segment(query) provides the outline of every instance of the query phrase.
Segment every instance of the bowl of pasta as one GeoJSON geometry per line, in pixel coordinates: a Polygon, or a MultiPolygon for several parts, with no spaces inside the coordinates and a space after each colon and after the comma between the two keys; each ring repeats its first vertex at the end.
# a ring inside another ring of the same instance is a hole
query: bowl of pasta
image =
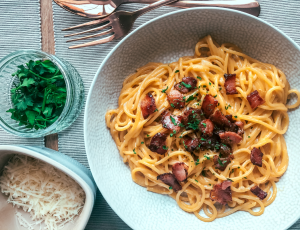
{"type": "Polygon", "coordinates": [[[297,147],[299,124],[297,118],[300,114],[299,106],[300,72],[300,47],[282,32],[258,18],[236,11],[218,8],[194,8],[167,14],[148,22],[130,34],[114,48],[102,63],[94,79],[87,101],[84,126],[86,150],[92,173],[101,192],[114,211],[133,229],[231,229],[286,229],[300,217],[298,193],[300,185],[295,181],[300,160],[297,147]]]}

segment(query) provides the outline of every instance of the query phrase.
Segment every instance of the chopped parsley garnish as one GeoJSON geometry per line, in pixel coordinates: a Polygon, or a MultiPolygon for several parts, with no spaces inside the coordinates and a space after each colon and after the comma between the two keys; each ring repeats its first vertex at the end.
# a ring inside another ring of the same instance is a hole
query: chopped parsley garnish
{"type": "Polygon", "coordinates": [[[144,142],[141,142],[141,144],[144,144],[144,142]]]}
{"type": "Polygon", "coordinates": [[[247,177],[244,177],[244,179],[247,179],[247,177]]]}
{"type": "Polygon", "coordinates": [[[196,98],[192,95],[190,96],[189,97],[186,101],[186,103],[187,103],[195,99],[196,98]]]}
{"type": "Polygon", "coordinates": [[[196,77],[200,80],[202,80],[202,78],[198,76],[196,77]]]}
{"type": "Polygon", "coordinates": [[[195,179],[195,180],[197,183],[199,182],[195,179]]]}
{"type": "Polygon", "coordinates": [[[193,130],[197,130],[198,128],[198,126],[200,122],[200,120],[195,120],[191,122],[189,122],[187,127],[193,129],[193,130]]]}
{"type": "Polygon", "coordinates": [[[215,99],[217,97],[217,93],[214,97],[215,99]]]}
{"type": "Polygon", "coordinates": [[[134,147],[133,152],[135,155],[136,153],[135,148],[134,147]]]}
{"type": "Polygon", "coordinates": [[[163,93],[167,93],[166,92],[168,89],[168,85],[167,88],[162,90],[161,92],[163,93]]]}
{"type": "MultiPolygon", "coordinates": [[[[171,116],[170,117],[170,118],[172,122],[176,127],[177,125],[176,120],[171,116]]],[[[176,131],[175,130],[175,132],[176,132],[176,131]]]]}
{"type": "MultiPolygon", "coordinates": [[[[219,158],[217,159],[220,166],[224,166],[223,162],[219,159],[221,158],[219,158]]],[[[226,162],[225,161],[225,163],[226,163],[226,162]]]]}
{"type": "Polygon", "coordinates": [[[196,167],[199,163],[199,160],[198,158],[196,162],[195,160],[195,162],[196,167]]]}
{"type": "Polygon", "coordinates": [[[203,88],[206,88],[206,85],[203,85],[203,88]]]}
{"type": "Polygon", "coordinates": [[[211,82],[209,82],[209,85],[211,85],[211,82]]]}
{"type": "Polygon", "coordinates": [[[168,146],[167,148],[164,144],[163,148],[164,150],[168,150],[168,146]]]}
{"type": "Polygon", "coordinates": [[[59,68],[50,60],[39,60],[35,61],[31,60],[25,65],[19,65],[17,71],[11,75],[19,80],[18,84],[14,84],[15,87],[10,90],[11,96],[12,108],[5,112],[11,113],[11,118],[19,123],[19,127],[25,124],[26,128],[38,130],[41,129],[45,129],[54,123],[60,116],[65,106],[67,94],[65,80],[59,68]]]}
{"type": "Polygon", "coordinates": [[[172,186],[170,186],[169,188],[171,191],[172,187],[172,186]]]}
{"type": "Polygon", "coordinates": [[[250,136],[247,137],[250,138],[250,136]]]}
{"type": "Polygon", "coordinates": [[[181,82],[181,84],[185,86],[186,88],[190,88],[193,87],[189,84],[184,83],[186,82],[181,82]]]}
{"type": "Polygon", "coordinates": [[[205,155],[203,156],[208,160],[210,160],[210,157],[205,155]]]}
{"type": "Polygon", "coordinates": [[[208,185],[211,186],[211,184],[208,185]]]}
{"type": "Polygon", "coordinates": [[[200,123],[206,128],[207,127],[206,123],[200,123]]]}
{"type": "Polygon", "coordinates": [[[148,135],[147,133],[147,137],[150,137],[149,133],[148,135]]]}
{"type": "Polygon", "coordinates": [[[236,116],[234,116],[234,118],[239,118],[236,116]]]}
{"type": "Polygon", "coordinates": [[[232,182],[235,182],[229,178],[226,179],[232,182]]]}
{"type": "Polygon", "coordinates": [[[159,109],[155,109],[154,112],[157,112],[158,110],[159,109]]]}
{"type": "Polygon", "coordinates": [[[171,105],[174,109],[175,107],[175,106],[172,102],[171,105]]]}
{"type": "Polygon", "coordinates": [[[222,87],[220,87],[219,90],[220,92],[222,89],[222,87]]]}
{"type": "Polygon", "coordinates": [[[175,73],[178,73],[179,71],[180,70],[176,70],[175,73]]]}
{"type": "Polygon", "coordinates": [[[201,139],[202,141],[206,141],[206,139],[202,138],[201,139]]]}

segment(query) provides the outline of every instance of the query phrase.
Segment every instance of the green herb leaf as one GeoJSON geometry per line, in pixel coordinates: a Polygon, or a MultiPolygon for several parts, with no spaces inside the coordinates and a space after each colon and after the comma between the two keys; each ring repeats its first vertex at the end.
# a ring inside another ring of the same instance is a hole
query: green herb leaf
{"type": "Polygon", "coordinates": [[[170,186],[169,188],[171,191],[172,187],[172,186],[170,186]]]}
{"type": "Polygon", "coordinates": [[[135,155],[136,153],[135,148],[134,147],[133,152],[135,155]]]}
{"type": "Polygon", "coordinates": [[[184,83],[186,82],[181,82],[182,86],[183,85],[187,88],[191,88],[193,87],[189,84],[184,83]]]}
{"type": "Polygon", "coordinates": [[[167,148],[164,144],[163,148],[164,150],[168,150],[168,146],[167,148]]]}
{"type": "Polygon", "coordinates": [[[196,77],[200,80],[202,80],[202,78],[198,76],[196,77]]]}
{"type": "Polygon", "coordinates": [[[168,85],[167,88],[162,90],[161,92],[163,93],[167,93],[166,92],[168,89],[168,85]]]}
{"type": "Polygon", "coordinates": [[[232,179],[228,178],[226,179],[229,180],[229,181],[234,182],[232,179]]]}
{"type": "Polygon", "coordinates": [[[223,167],[224,165],[222,161],[221,161],[219,157],[218,156],[218,160],[217,158],[219,165],[223,167]]]}
{"type": "Polygon", "coordinates": [[[144,144],[144,142],[141,142],[141,144],[144,144]]]}
{"type": "Polygon", "coordinates": [[[172,122],[176,127],[177,125],[176,121],[172,116],[171,114],[170,118],[172,122]]]}
{"type": "Polygon", "coordinates": [[[195,97],[193,95],[189,96],[190,97],[186,100],[186,104],[187,103],[195,99],[197,97],[195,97]]]}
{"type": "Polygon", "coordinates": [[[210,157],[205,155],[203,156],[208,160],[210,160],[210,157]]]}
{"type": "Polygon", "coordinates": [[[178,73],[179,71],[180,70],[176,70],[175,73],[178,73]]]}

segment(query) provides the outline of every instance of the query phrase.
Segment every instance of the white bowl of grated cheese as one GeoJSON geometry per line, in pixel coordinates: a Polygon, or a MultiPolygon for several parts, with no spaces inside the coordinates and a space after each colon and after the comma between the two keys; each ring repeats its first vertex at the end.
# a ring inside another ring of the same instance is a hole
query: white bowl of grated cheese
{"type": "Polygon", "coordinates": [[[96,195],[96,186],[89,170],[78,162],[71,158],[59,152],[43,147],[14,146],[10,145],[0,145],[0,229],[21,230],[51,229],[52,230],[60,229],[65,230],[81,230],[85,228],[91,214],[96,195]]]}

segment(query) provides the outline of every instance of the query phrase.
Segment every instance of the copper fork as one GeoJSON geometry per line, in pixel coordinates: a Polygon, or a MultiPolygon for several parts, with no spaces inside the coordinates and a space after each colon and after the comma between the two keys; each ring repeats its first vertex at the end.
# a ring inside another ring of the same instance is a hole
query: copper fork
{"type": "Polygon", "coordinates": [[[105,30],[105,31],[91,35],[70,40],[66,41],[69,42],[87,39],[112,34],[108,37],[103,38],[99,40],[89,42],[82,44],[69,47],[71,49],[79,48],[83,47],[92,46],[109,42],[115,39],[121,38],[122,37],[129,33],[129,32],[132,27],[134,22],[137,18],[145,13],[164,5],[178,1],[176,0],[161,0],[134,12],[118,11],[112,14],[105,18],[92,21],[68,28],[63,30],[70,30],[84,27],[89,26],[102,25],[95,28],[80,32],[67,35],[64,36],[67,37],[93,32],[105,30]],[[100,25],[104,23],[107,24],[100,25]]]}

